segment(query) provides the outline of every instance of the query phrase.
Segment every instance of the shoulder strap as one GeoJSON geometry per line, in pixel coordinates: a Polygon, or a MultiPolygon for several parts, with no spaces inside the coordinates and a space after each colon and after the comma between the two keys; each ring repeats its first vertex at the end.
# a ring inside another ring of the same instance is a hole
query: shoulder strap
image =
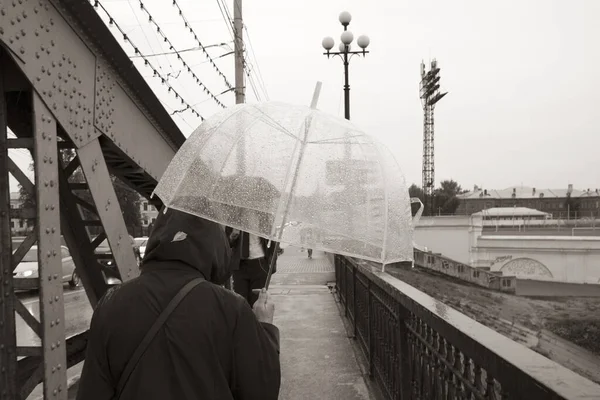
{"type": "Polygon", "coordinates": [[[126,366],[118,382],[115,399],[119,399],[120,396],[131,374],[137,365],[140,359],[157,333],[164,324],[170,315],[191,290],[204,280],[204,278],[196,278],[183,286],[161,313],[149,330],[133,354],[126,366]]]}

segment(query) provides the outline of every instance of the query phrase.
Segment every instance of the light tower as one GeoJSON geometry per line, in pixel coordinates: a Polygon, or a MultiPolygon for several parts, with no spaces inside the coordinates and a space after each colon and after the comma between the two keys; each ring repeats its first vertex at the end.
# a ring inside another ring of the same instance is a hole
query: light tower
{"type": "Polygon", "coordinates": [[[422,190],[423,188],[425,199],[425,211],[429,210],[429,215],[434,215],[434,199],[433,197],[435,186],[434,147],[434,110],[436,103],[440,101],[448,92],[440,93],[439,91],[440,69],[437,65],[437,61],[435,59],[431,61],[430,71],[426,72],[424,61],[421,64],[421,72],[420,93],[424,114],[423,143],[422,190]]]}

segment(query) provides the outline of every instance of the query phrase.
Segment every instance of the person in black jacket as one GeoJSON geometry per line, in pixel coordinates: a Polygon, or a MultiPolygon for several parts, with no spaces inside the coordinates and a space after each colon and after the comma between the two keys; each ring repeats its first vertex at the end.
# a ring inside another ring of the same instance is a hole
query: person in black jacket
{"type": "Polygon", "coordinates": [[[124,400],[277,399],[280,386],[279,331],[272,323],[274,307],[266,292],[262,291],[253,311],[244,298],[220,286],[231,275],[232,251],[223,227],[215,223],[173,210],[159,214],[142,263],[140,276],[123,284],[110,289],[98,303],[91,322],[85,362],[79,384],[77,400],[113,400],[119,380],[133,353],[161,312],[181,288],[195,278],[201,277],[205,279],[187,295],[169,317],[152,341],[131,374],[119,399],[124,400]]]}
{"type": "MultiPolygon", "coordinates": [[[[276,265],[278,254],[275,250],[277,243],[255,235],[250,233],[237,230],[227,227],[226,232],[231,242],[237,250],[234,260],[239,260],[239,263],[233,265],[233,287],[236,293],[247,299],[251,307],[258,300],[258,294],[253,291],[265,287],[269,266],[274,257],[275,263],[272,273],[276,273],[276,265]]],[[[255,218],[255,221],[246,222],[251,226],[255,226],[261,231],[267,231],[268,226],[267,222],[269,218],[265,213],[245,210],[246,218],[255,218]]]]}

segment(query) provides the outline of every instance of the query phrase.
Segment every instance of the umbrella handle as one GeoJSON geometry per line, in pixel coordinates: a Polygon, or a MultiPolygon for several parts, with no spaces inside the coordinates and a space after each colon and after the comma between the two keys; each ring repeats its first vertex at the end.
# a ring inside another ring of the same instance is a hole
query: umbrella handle
{"type": "Polygon", "coordinates": [[[275,246],[273,250],[273,255],[270,260],[270,263],[268,272],[265,285],[265,290],[268,290],[272,274],[273,269],[275,265],[280,244],[279,242],[275,242],[275,246]]]}
{"type": "MultiPolygon", "coordinates": [[[[272,274],[272,272],[276,262],[277,254],[280,245],[279,242],[275,242],[275,247],[273,251],[273,255],[271,258],[264,289],[267,290],[269,286],[272,274]]],[[[258,293],[263,289],[252,289],[253,294],[254,293],[258,293]]]]}

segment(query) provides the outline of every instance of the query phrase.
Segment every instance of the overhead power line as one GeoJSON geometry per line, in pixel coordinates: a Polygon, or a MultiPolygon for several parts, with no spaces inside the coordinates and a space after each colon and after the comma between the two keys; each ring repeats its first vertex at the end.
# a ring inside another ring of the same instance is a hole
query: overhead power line
{"type": "MultiPolygon", "coordinates": [[[[140,7],[140,9],[146,13],[148,17],[148,22],[153,25],[156,29],[157,33],[163,38],[163,41],[169,45],[169,49],[174,52],[177,56],[178,60],[183,64],[185,70],[193,77],[196,82],[204,91],[207,94],[220,106],[224,109],[226,107],[208,88],[193,71],[192,69],[183,58],[178,50],[174,46],[173,44],[160,27],[142,1],[143,0],[138,0],[140,7]]],[[[205,48],[201,46],[203,51],[207,54],[205,48]]],[[[187,21],[186,24],[187,27],[187,21]]]]}
{"type": "Polygon", "coordinates": [[[123,40],[134,48],[135,53],[143,59],[145,65],[152,69],[154,76],[160,78],[162,84],[167,86],[169,93],[173,93],[176,99],[180,100],[181,104],[189,108],[193,114],[200,118],[204,122],[204,117],[198,112],[190,106],[188,102],[184,100],[182,96],[174,89],[165,77],[161,75],[158,71],[150,62],[139,50],[139,49],[129,38],[123,29],[117,24],[112,16],[105,7],[101,4],[99,0],[94,0],[94,7],[102,9],[103,11],[109,19],[109,26],[113,26],[121,33],[123,40]]]}
{"type": "Polygon", "coordinates": [[[231,84],[227,79],[225,75],[218,67],[207,51],[205,46],[201,42],[185,16],[182,10],[176,0],[172,0],[172,4],[178,9],[178,13],[184,22],[185,27],[193,36],[195,40],[198,44],[207,58],[209,59],[216,72],[223,78],[226,85],[229,89],[234,88],[231,84]]]}

